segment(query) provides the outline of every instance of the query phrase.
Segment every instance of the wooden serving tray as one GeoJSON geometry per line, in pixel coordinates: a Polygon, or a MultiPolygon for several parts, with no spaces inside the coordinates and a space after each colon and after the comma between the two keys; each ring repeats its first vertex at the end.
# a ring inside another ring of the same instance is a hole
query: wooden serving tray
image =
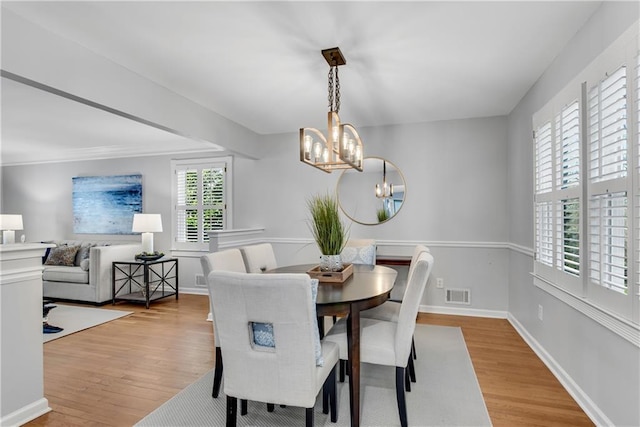
{"type": "Polygon", "coordinates": [[[353,265],[349,263],[350,264],[345,264],[343,270],[338,272],[325,271],[321,271],[319,265],[313,268],[307,272],[311,278],[317,279],[321,282],[343,283],[345,281],[353,274],[353,265]]]}

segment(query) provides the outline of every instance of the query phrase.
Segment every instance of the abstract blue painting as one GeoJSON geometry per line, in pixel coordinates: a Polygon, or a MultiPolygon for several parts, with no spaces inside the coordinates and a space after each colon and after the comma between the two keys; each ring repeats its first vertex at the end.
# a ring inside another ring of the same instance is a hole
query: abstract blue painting
{"type": "Polygon", "coordinates": [[[132,225],[134,213],[142,213],[142,174],[133,175],[78,177],[73,177],[73,188],[72,192],[74,223],[74,234],[132,234],[132,225]]]}

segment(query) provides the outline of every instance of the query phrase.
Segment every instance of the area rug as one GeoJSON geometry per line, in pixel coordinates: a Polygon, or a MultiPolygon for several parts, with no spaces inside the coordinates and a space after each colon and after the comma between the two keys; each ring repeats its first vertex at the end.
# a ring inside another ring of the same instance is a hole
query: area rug
{"type": "MultiPolygon", "coordinates": [[[[411,384],[413,391],[406,393],[409,426],[490,426],[491,423],[460,328],[425,325],[417,325],[415,339],[417,353],[416,368],[417,382],[411,384]]],[[[211,370],[139,422],[135,426],[225,426],[226,396],[221,392],[217,399],[211,397],[213,374],[211,370]]],[[[363,364],[361,372],[361,426],[400,426],[395,394],[395,368],[363,364]]],[[[300,408],[276,406],[275,412],[269,413],[264,403],[248,402],[248,415],[238,417],[238,426],[300,426],[305,424],[304,410],[300,408]]],[[[349,416],[348,383],[339,383],[339,418],[337,423],[331,423],[329,416],[322,413],[322,398],[318,397],[315,408],[315,426],[338,427],[349,426],[349,416]]]]}
{"type": "Polygon", "coordinates": [[[43,334],[43,342],[48,342],[68,335],[89,328],[132,314],[134,312],[128,311],[113,310],[90,307],[73,306],[55,303],[56,307],[50,310],[48,314],[48,324],[61,327],[65,330],[57,333],[43,334]]]}

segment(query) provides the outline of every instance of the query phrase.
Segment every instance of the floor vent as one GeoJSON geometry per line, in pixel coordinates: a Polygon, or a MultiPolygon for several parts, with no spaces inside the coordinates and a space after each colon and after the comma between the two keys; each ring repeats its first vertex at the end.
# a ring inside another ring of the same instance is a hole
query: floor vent
{"type": "Polygon", "coordinates": [[[452,304],[463,304],[470,305],[470,289],[446,289],[446,297],[445,302],[452,304]]]}
{"type": "Polygon", "coordinates": [[[207,287],[204,276],[203,274],[196,274],[195,277],[195,286],[198,287],[207,287]]]}

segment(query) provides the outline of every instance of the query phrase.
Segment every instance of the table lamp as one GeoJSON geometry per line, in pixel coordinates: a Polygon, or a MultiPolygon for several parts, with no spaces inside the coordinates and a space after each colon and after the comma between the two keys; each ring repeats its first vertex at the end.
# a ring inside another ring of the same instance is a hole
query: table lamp
{"type": "Polygon", "coordinates": [[[10,214],[0,214],[0,228],[3,232],[3,244],[8,244],[15,243],[15,230],[22,230],[23,226],[22,215],[10,214]]]}
{"type": "Polygon", "coordinates": [[[140,232],[142,237],[142,251],[145,253],[154,253],[153,244],[153,232],[163,232],[161,217],[161,214],[134,214],[132,229],[132,232],[140,232]]]}

